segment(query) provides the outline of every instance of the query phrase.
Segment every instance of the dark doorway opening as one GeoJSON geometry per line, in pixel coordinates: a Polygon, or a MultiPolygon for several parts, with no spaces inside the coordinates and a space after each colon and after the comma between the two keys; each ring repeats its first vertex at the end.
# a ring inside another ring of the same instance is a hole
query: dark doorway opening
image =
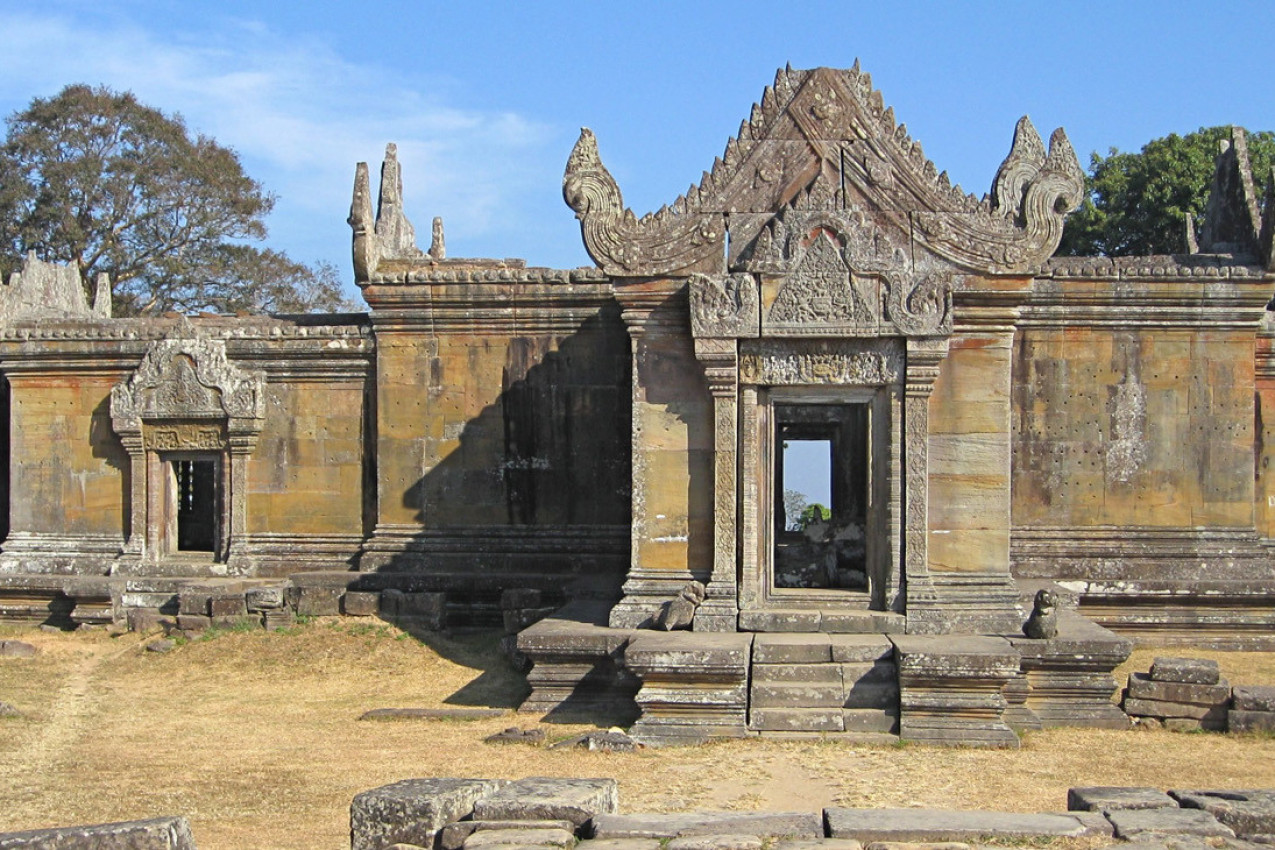
{"type": "Polygon", "coordinates": [[[775,404],[776,443],[774,481],[782,498],[775,501],[774,587],[868,590],[868,516],[871,460],[869,426],[870,403],[842,404],[775,404]]]}
{"type": "Polygon", "coordinates": [[[215,552],[219,514],[217,494],[217,460],[211,459],[181,459],[171,461],[176,485],[177,511],[177,550],[192,552],[215,552]]]}

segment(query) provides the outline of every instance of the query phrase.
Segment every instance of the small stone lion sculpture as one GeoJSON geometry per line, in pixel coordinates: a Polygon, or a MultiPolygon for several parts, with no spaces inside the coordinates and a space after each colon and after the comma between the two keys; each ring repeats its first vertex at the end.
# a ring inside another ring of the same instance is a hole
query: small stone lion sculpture
{"type": "Polygon", "coordinates": [[[1052,639],[1058,634],[1057,613],[1057,597],[1055,593],[1047,589],[1041,589],[1035,595],[1033,609],[1023,628],[1024,633],[1027,637],[1037,639],[1052,639]]]}
{"type": "Polygon", "coordinates": [[[706,589],[704,584],[698,581],[690,581],[680,590],[678,596],[664,603],[653,624],[656,629],[668,631],[680,629],[691,629],[695,613],[706,597],[706,589]]]}

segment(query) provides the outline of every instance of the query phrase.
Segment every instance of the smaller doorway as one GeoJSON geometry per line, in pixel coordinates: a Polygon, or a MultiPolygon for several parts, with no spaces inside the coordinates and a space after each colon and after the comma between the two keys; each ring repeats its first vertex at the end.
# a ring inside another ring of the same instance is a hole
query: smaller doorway
{"type": "Polygon", "coordinates": [[[175,502],[174,508],[176,552],[211,553],[216,552],[221,513],[218,482],[219,461],[215,456],[178,458],[170,461],[175,502]]]}

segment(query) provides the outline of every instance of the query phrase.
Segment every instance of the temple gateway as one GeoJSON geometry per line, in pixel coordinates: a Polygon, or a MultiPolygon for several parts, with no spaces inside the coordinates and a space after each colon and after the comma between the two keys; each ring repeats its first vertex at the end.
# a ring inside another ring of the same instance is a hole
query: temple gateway
{"type": "Polygon", "coordinates": [[[1084,175],[1062,129],[1045,144],[1026,117],[1013,130],[1009,153],[981,199],[951,186],[857,68],[781,71],[700,183],[657,213],[635,217],[586,129],[568,158],[562,189],[595,267],[565,270],[528,267],[520,260],[447,258],[438,219],[429,249],[418,248],[393,147],[386,151],[375,207],[367,165],[358,165],[351,214],[354,272],[370,311],[352,315],[110,318],[107,281],[90,304],[76,273],[31,259],[0,291],[5,480],[0,576],[0,618],[62,624],[169,620],[183,629],[252,617],[271,625],[299,613],[377,615],[414,629],[503,622],[532,688],[525,711],[622,712],[647,741],[673,742],[781,731],[1013,746],[1016,730],[1060,723],[1123,725],[1110,673],[1137,641],[1228,648],[1275,646],[1275,469],[1275,331],[1266,308],[1275,291],[1275,203],[1258,204],[1242,129],[1219,154],[1207,223],[1184,256],[1054,258],[1066,215],[1084,198],[1084,175]]]}

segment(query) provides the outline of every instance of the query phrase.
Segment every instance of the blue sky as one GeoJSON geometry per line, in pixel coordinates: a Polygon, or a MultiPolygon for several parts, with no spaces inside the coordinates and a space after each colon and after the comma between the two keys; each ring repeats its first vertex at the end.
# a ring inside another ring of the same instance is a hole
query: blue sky
{"type": "Polygon", "coordinates": [[[303,261],[328,260],[350,279],[348,208],[355,161],[379,162],[386,142],[397,141],[404,168],[406,211],[424,235],[434,214],[445,218],[450,256],[519,256],[538,266],[588,265],[574,218],[559,196],[562,169],[581,125],[595,130],[604,159],[638,214],[670,202],[707,169],[781,65],[849,67],[856,57],[931,159],[968,190],[983,193],[1009,146],[1016,118],[1028,113],[1042,134],[1063,125],[1084,161],[1092,150],[1135,149],[1154,137],[1224,123],[1275,130],[1275,96],[1267,58],[1275,11],[1271,3],[1103,2],[932,3],[912,2],[553,3],[303,2],[51,0],[38,4],[0,0],[0,109],[6,115],[75,81],[127,89],[239,152],[249,173],[279,196],[267,244],[303,261]]]}

